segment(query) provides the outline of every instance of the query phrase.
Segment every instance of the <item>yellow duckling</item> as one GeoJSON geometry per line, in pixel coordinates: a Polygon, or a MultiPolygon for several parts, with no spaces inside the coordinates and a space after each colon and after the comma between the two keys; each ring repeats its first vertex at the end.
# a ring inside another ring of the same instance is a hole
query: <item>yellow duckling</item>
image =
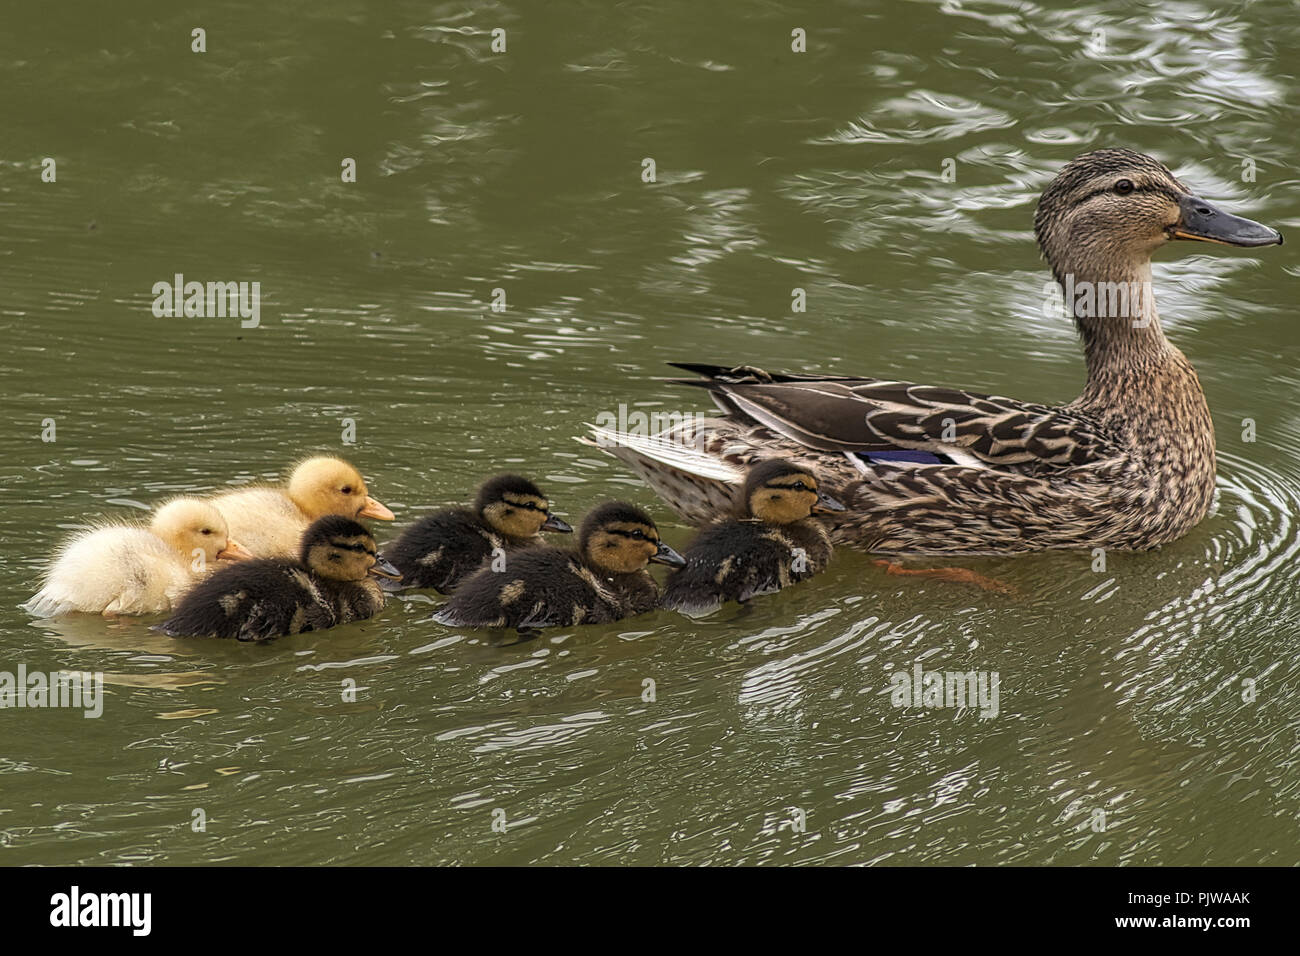
{"type": "Polygon", "coordinates": [[[214,496],[211,501],[224,515],[233,534],[258,558],[296,557],[304,531],[316,519],[329,515],[386,520],[394,520],[394,513],[368,494],[366,483],[359,472],[348,462],[332,456],[318,456],[304,460],[294,468],[287,485],[280,487],[259,486],[235,490],[214,496]]]}
{"type": "Polygon", "coordinates": [[[60,549],[39,592],[22,607],[36,616],[48,617],[71,612],[99,613],[106,616],[161,613],[172,610],[186,591],[218,560],[249,558],[252,554],[230,537],[225,519],[210,503],[192,498],[177,498],[157,508],[148,528],[113,524],[77,534],[60,549]]]}

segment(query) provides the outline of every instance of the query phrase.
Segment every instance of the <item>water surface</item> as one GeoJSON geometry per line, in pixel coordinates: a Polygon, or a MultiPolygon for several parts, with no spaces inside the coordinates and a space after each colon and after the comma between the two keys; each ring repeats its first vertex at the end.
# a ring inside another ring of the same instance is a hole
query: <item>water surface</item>
{"type": "Polygon", "coordinates": [[[10,12],[0,43],[0,264],[4,277],[0,482],[0,669],[105,671],[105,712],[2,711],[0,863],[379,863],[1296,864],[1300,810],[1297,382],[1293,245],[1241,252],[1180,244],[1156,264],[1157,292],[1168,333],[1196,364],[1217,420],[1221,478],[1216,511],[1186,538],[1153,554],[1111,555],[1100,573],[1083,552],[970,563],[1018,589],[1016,597],[883,573],[868,556],[843,550],[827,574],[787,593],[695,622],[665,612],[507,647],[430,623],[431,595],[407,596],[367,623],[258,646],[163,639],[139,621],[32,621],[19,610],[60,538],[96,519],[140,516],[159,498],[275,477],[300,454],[344,453],[400,522],[469,498],[478,478],[509,468],[536,476],[571,521],[601,498],[624,496],[651,508],[674,545],[691,533],[615,462],[572,440],[602,410],[703,411],[703,395],[660,382],[669,360],[701,360],[878,375],[1062,402],[1079,392],[1083,367],[1070,323],[1043,315],[1044,270],[1029,233],[1036,194],[1066,159],[1097,145],[1125,145],[1155,154],[1207,197],[1288,232],[1300,222],[1293,162],[1300,27],[1286,2],[1056,6],[1032,2],[751,3],[742,15],[686,3],[265,4],[227,0],[190,14],[150,4],[27,7],[10,12]],[[999,715],[891,707],[890,672],[923,667],[1000,673],[999,715]],[[152,285],[174,276],[262,283],[262,324],[152,316],[152,285]],[[207,29],[207,53],[190,52],[192,28],[207,29]],[[791,313],[792,288],[807,290],[808,312],[791,313]],[[793,28],[808,30],[807,53],[790,51],[793,28]],[[40,182],[43,158],[57,160],[57,183],[40,182]],[[357,160],[357,183],[339,180],[345,157],[357,160]],[[492,29],[506,30],[507,52],[492,53],[492,29]]]}

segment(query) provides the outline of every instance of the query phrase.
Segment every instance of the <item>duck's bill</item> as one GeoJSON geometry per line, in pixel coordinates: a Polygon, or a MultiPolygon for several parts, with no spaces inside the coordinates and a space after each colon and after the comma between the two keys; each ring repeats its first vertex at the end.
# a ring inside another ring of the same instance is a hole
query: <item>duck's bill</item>
{"type": "Polygon", "coordinates": [[[572,526],[558,517],[548,513],[547,520],[541,525],[541,530],[554,532],[569,533],[573,531],[572,526]]]}
{"type": "Polygon", "coordinates": [[[1181,216],[1179,222],[1169,229],[1170,236],[1175,239],[1197,240],[1244,247],[1254,247],[1283,243],[1283,237],[1279,232],[1260,223],[1230,214],[1204,200],[1194,196],[1184,196],[1180,201],[1181,216]]]}
{"type": "Polygon", "coordinates": [[[679,568],[685,566],[687,562],[683,556],[670,547],[661,542],[655,555],[651,557],[651,561],[679,568]]]}
{"type": "Polygon", "coordinates": [[[375,563],[368,569],[368,573],[371,575],[392,580],[400,580],[402,576],[400,571],[392,564],[382,557],[377,557],[375,563]]]}
{"type": "Polygon", "coordinates": [[[243,560],[252,559],[256,556],[250,551],[240,544],[232,539],[228,539],[226,546],[216,553],[217,559],[236,560],[243,560]]]}
{"type": "Polygon", "coordinates": [[[392,511],[372,497],[367,496],[365,504],[362,509],[358,512],[359,517],[390,521],[395,520],[395,516],[392,511]]]}
{"type": "Polygon", "coordinates": [[[845,505],[835,498],[825,493],[819,493],[817,502],[813,505],[812,510],[813,514],[825,514],[843,512],[847,510],[845,505]]]}

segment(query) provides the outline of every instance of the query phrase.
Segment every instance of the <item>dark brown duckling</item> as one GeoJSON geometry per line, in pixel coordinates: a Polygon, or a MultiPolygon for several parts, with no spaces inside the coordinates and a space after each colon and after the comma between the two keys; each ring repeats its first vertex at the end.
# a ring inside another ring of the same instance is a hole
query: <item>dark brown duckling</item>
{"type": "Polygon", "coordinates": [[[316,519],[302,535],[299,559],[263,559],[244,561],[219,570],[190,590],[182,599],[175,614],[154,629],[175,637],[192,636],[232,637],[242,641],[264,641],[279,636],[326,628],[373,616],[384,604],[384,593],[373,576],[396,576],[397,570],[376,553],[375,541],[365,527],[349,518],[335,515],[316,519]]]}
{"type": "Polygon", "coordinates": [[[576,552],[552,547],[529,548],[507,558],[504,572],[485,567],[469,578],[433,619],[449,627],[514,628],[522,632],[546,627],[604,623],[652,610],[658,605],[658,587],[646,569],[650,561],[681,567],[683,558],[660,540],[654,521],[638,507],[622,502],[606,502],[587,515],[580,528],[576,552]]]}
{"type": "Polygon", "coordinates": [[[403,531],[396,541],[385,548],[385,555],[402,574],[401,581],[383,585],[387,591],[408,588],[432,588],[444,593],[453,589],[490,559],[497,549],[506,554],[538,544],[543,531],[572,532],[572,527],[551,513],[549,500],[534,483],[520,476],[505,474],[489,479],[480,488],[473,508],[447,509],[425,517],[403,531]]]}
{"type": "Polygon", "coordinates": [[[665,607],[692,615],[708,613],[729,600],[744,602],[757,595],[766,594],[815,575],[827,566],[833,551],[827,531],[812,515],[846,510],[840,502],[819,490],[817,480],[812,471],[787,459],[771,459],[752,466],[736,503],[737,516],[714,524],[702,530],[685,550],[686,566],[670,575],[666,582],[662,602],[665,607]]]}

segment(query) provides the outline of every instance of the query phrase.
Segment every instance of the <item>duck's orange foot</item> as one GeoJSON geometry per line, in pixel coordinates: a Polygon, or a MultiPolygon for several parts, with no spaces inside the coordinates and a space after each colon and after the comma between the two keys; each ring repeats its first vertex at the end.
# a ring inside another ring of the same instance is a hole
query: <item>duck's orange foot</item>
{"type": "Polygon", "coordinates": [[[885,559],[877,559],[874,563],[885,568],[888,574],[899,575],[922,575],[933,576],[949,582],[972,584],[988,591],[1010,595],[1019,594],[1018,589],[1012,585],[1002,581],[982,575],[969,569],[956,567],[930,568],[918,569],[906,568],[885,559]]]}

